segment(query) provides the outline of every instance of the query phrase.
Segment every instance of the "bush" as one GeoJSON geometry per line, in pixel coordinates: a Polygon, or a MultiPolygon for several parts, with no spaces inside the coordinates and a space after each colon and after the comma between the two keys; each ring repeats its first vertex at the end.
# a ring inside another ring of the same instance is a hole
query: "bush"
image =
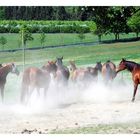
{"type": "Polygon", "coordinates": [[[11,20],[13,21],[8,20],[4,20],[0,21],[0,33],[18,33],[22,25],[26,26],[28,28],[29,32],[33,33],[37,33],[41,30],[45,33],[80,33],[82,31],[83,33],[87,33],[90,32],[90,27],[91,21],[38,21],[32,20],[34,21],[29,21],[11,20]]]}

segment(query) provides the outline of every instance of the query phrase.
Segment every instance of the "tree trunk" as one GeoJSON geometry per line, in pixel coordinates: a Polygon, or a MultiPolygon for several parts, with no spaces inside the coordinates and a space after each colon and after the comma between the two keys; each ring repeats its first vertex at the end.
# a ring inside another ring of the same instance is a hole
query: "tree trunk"
{"type": "Polygon", "coordinates": [[[101,35],[98,35],[98,41],[101,42],[101,35]]]}
{"type": "Polygon", "coordinates": [[[139,34],[137,31],[136,34],[137,39],[139,34]]]}
{"type": "Polygon", "coordinates": [[[119,39],[119,32],[118,34],[118,41],[119,39]]]}
{"type": "Polygon", "coordinates": [[[117,40],[117,33],[115,33],[115,40],[117,40]]]}

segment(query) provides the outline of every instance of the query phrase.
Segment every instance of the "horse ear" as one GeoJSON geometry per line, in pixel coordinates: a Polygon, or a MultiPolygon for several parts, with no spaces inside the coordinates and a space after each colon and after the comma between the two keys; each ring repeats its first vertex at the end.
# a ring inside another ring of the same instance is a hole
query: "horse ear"
{"type": "Polygon", "coordinates": [[[63,56],[60,58],[63,59],[63,56]]]}
{"type": "Polygon", "coordinates": [[[126,61],[126,59],[122,58],[122,61],[126,61]]]}
{"type": "Polygon", "coordinates": [[[14,62],[13,64],[12,62],[12,66],[15,66],[14,62]]]}

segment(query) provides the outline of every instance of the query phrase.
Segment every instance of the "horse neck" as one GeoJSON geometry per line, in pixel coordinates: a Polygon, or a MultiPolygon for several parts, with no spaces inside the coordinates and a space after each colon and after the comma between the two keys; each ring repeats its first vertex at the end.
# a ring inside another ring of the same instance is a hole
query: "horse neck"
{"type": "Polygon", "coordinates": [[[75,64],[71,64],[72,68],[72,71],[75,71],[77,68],[75,64]]]}
{"type": "Polygon", "coordinates": [[[137,66],[137,64],[132,62],[128,62],[127,60],[126,65],[126,69],[131,72],[132,72],[135,66],[137,66]]]}
{"type": "Polygon", "coordinates": [[[11,70],[10,66],[7,66],[0,68],[0,76],[5,77],[7,77],[8,74],[11,70]]]}

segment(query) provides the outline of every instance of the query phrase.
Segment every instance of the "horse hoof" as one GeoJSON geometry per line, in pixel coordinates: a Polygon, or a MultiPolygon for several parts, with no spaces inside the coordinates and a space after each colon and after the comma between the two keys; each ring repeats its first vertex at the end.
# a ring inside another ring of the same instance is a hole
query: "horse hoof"
{"type": "Polygon", "coordinates": [[[130,100],[134,103],[134,101],[135,99],[130,100]]]}

